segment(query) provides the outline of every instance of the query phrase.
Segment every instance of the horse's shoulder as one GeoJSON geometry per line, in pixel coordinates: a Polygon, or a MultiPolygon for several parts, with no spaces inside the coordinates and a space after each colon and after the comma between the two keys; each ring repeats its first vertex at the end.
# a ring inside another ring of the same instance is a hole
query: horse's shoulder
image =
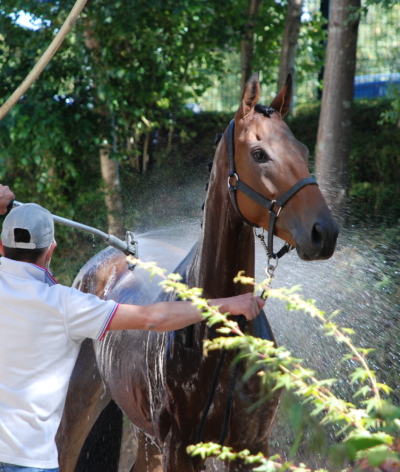
{"type": "Polygon", "coordinates": [[[119,278],[122,274],[128,270],[126,260],[126,256],[121,252],[113,248],[109,247],[92,257],[81,269],[77,275],[73,283],[74,287],[86,293],[92,293],[104,298],[104,293],[106,286],[110,284],[110,278],[114,279],[119,278]]]}
{"type": "MultiPolygon", "coordinates": [[[[152,302],[160,292],[159,281],[156,277],[151,279],[146,271],[138,267],[129,270],[125,255],[121,252],[110,247],[95,255],[82,267],[74,281],[73,286],[81,291],[95,294],[104,299],[112,299],[121,303],[143,304],[152,302]]],[[[161,268],[167,269],[167,273],[174,272],[182,273],[185,279],[186,269],[191,258],[192,250],[185,258],[186,252],[177,247],[160,240],[138,237],[139,259],[145,262],[155,261],[161,268]]]]}
{"type": "MultiPolygon", "coordinates": [[[[181,275],[181,282],[186,284],[192,287],[192,285],[189,279],[189,273],[197,247],[197,243],[192,246],[190,250],[177,266],[171,272],[181,275]]],[[[161,292],[156,300],[157,301],[171,301],[175,299],[175,294],[170,292],[169,293],[161,292]]]]}

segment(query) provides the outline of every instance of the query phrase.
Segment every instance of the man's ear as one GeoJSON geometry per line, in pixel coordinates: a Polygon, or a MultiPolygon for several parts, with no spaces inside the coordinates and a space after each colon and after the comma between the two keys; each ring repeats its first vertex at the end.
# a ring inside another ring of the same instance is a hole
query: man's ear
{"type": "Polygon", "coordinates": [[[54,251],[57,246],[57,243],[54,241],[49,247],[47,251],[45,257],[45,261],[47,265],[48,262],[49,264],[52,257],[54,251]]]}
{"type": "Polygon", "coordinates": [[[4,255],[4,249],[2,241],[0,241],[0,253],[3,257],[4,255]]]}

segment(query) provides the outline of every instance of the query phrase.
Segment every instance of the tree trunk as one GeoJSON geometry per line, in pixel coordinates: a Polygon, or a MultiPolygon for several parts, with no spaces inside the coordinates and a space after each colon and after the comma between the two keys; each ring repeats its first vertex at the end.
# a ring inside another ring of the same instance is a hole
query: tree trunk
{"type": "MultiPolygon", "coordinates": [[[[320,10],[322,14],[322,17],[327,20],[327,21],[328,22],[323,24],[322,29],[327,30],[328,28],[329,16],[330,4],[330,0],[321,0],[320,6],[320,10]]],[[[322,84],[324,76],[324,65],[322,65],[321,69],[318,75],[318,82],[320,85],[317,89],[317,96],[318,100],[321,100],[322,96],[322,84]]],[[[326,39],[322,41],[322,43],[326,51],[327,40],[326,39]]]]}
{"type": "Polygon", "coordinates": [[[254,43],[254,29],[255,21],[257,17],[262,0],[249,0],[247,13],[248,21],[246,26],[246,30],[242,37],[241,44],[241,95],[242,97],[245,88],[245,84],[252,74],[252,67],[254,48],[253,41],[254,43]]]}
{"type": "Polygon", "coordinates": [[[100,147],[100,160],[102,177],[105,185],[105,202],[107,209],[108,233],[113,235],[123,237],[125,230],[121,222],[122,212],[123,211],[120,187],[119,168],[118,161],[109,158],[110,152],[110,145],[100,147]]]}
{"type": "Polygon", "coordinates": [[[327,54],[324,75],[324,84],[317,140],[316,165],[316,173],[320,187],[332,211],[337,217],[344,216],[341,212],[346,199],[349,182],[348,175],[348,163],[350,154],[351,138],[351,127],[357,40],[361,0],[332,0],[330,10],[328,32],[327,54]]]}
{"type": "Polygon", "coordinates": [[[127,152],[129,156],[129,160],[130,166],[138,172],[140,171],[140,161],[138,153],[138,147],[137,143],[139,142],[140,136],[139,131],[136,125],[132,127],[134,130],[133,132],[133,136],[128,136],[126,140],[126,146],[127,152]]]}
{"type": "Polygon", "coordinates": [[[172,142],[173,138],[174,128],[173,124],[171,123],[168,130],[168,135],[166,153],[167,155],[171,152],[172,148],[172,142]]]}
{"type": "MultiPolygon", "coordinates": [[[[101,147],[99,152],[100,158],[101,172],[104,184],[105,192],[105,201],[107,212],[108,230],[109,234],[118,235],[122,236],[126,231],[121,223],[123,207],[122,202],[120,181],[119,174],[119,166],[118,161],[109,159],[111,147],[109,144],[101,147]]],[[[85,44],[87,48],[92,50],[96,62],[100,64],[101,50],[101,46],[99,42],[95,37],[90,20],[87,17],[85,32],[85,44]]],[[[97,112],[107,118],[111,124],[111,133],[113,141],[113,150],[115,154],[118,151],[117,142],[117,135],[115,123],[115,118],[112,112],[106,107],[96,107],[97,112]]],[[[94,85],[96,88],[96,78],[94,78],[94,85]]]]}
{"type": "MultiPolygon", "coordinates": [[[[295,71],[295,59],[300,28],[303,0],[290,0],[287,7],[286,19],[280,60],[280,64],[278,88],[278,92],[282,89],[286,82],[288,74],[292,75],[293,90],[295,91],[296,78],[295,71]]],[[[293,112],[293,99],[289,110],[293,112]]]]}
{"type": "Polygon", "coordinates": [[[151,131],[146,131],[145,133],[143,146],[143,150],[142,163],[143,163],[142,168],[142,172],[145,173],[148,171],[150,160],[150,143],[151,131]]]}

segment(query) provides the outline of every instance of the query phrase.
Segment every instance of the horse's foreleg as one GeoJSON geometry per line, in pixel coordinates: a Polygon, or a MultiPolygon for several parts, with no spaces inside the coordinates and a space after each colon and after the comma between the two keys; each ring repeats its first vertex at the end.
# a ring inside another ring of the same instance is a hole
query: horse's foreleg
{"type": "Polygon", "coordinates": [[[131,472],[200,472],[204,460],[193,459],[187,454],[186,449],[178,439],[167,438],[162,451],[152,439],[141,431],[137,430],[138,447],[136,460],[131,472]],[[165,455],[163,456],[163,451],[165,455]]]}
{"type": "Polygon", "coordinates": [[[93,425],[103,409],[110,402],[110,396],[106,393],[97,368],[95,357],[91,340],[85,340],[82,344],[81,348],[70,382],[62,420],[56,438],[59,455],[60,472],[74,472],[79,456],[81,450],[85,440],[93,425]]]}
{"type": "Polygon", "coordinates": [[[162,453],[157,445],[145,434],[140,430],[136,429],[136,433],[138,445],[136,460],[131,472],[164,472],[162,465],[162,453]]]}
{"type": "Polygon", "coordinates": [[[174,434],[170,432],[167,436],[163,446],[164,452],[163,468],[164,472],[199,472],[203,470],[204,460],[199,456],[191,457],[186,449],[187,449],[188,443],[183,440],[182,433],[174,434]]]}
{"type": "MultiPolygon", "coordinates": [[[[254,469],[255,465],[251,464],[246,465],[242,460],[227,462],[227,472],[250,472],[254,469]]],[[[254,444],[250,449],[250,454],[255,455],[261,452],[264,457],[269,458],[269,440],[270,436],[269,435],[258,443],[254,444]]],[[[276,417],[277,409],[279,398],[278,398],[275,411],[271,420],[270,423],[268,432],[271,433],[276,421],[276,417]]]]}

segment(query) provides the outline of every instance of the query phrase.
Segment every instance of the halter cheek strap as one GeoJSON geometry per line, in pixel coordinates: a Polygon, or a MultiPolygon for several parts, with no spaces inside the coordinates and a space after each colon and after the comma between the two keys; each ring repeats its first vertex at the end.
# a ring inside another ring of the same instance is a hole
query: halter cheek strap
{"type": "Polygon", "coordinates": [[[295,184],[277,200],[270,200],[256,192],[240,180],[238,175],[235,170],[235,163],[234,158],[235,154],[234,141],[234,130],[235,124],[233,119],[229,124],[228,133],[228,148],[229,168],[228,187],[232,205],[240,218],[246,223],[258,229],[259,225],[251,222],[241,213],[237,203],[236,192],[238,190],[260,205],[268,210],[270,214],[270,219],[268,231],[268,244],[267,248],[271,258],[278,259],[288,252],[292,248],[287,242],[276,255],[273,251],[273,237],[277,218],[278,218],[283,206],[300,190],[307,185],[318,185],[316,181],[313,177],[307,177],[302,179],[295,184]],[[235,179],[234,185],[231,180],[235,179]],[[275,205],[277,208],[276,212],[274,209],[275,205]]]}

